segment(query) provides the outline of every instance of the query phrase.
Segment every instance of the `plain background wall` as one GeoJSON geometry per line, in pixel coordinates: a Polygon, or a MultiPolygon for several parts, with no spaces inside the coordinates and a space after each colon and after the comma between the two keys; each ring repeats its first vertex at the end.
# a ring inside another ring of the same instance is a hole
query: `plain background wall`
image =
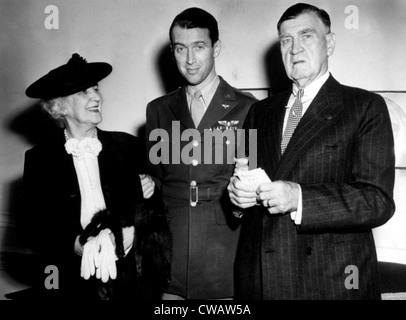
{"type": "MultiPolygon", "coordinates": [[[[266,0],[117,0],[0,0],[0,224],[0,300],[5,293],[25,286],[5,270],[8,266],[7,259],[15,253],[24,253],[15,234],[15,217],[18,213],[19,201],[18,197],[23,168],[25,150],[41,140],[47,132],[48,124],[40,117],[37,101],[27,98],[24,93],[27,86],[51,69],[67,62],[73,52],[78,52],[90,62],[105,61],[113,65],[113,73],[99,84],[104,98],[102,129],[123,131],[140,136],[145,120],[145,108],[149,101],[176,88],[173,62],[169,53],[168,29],[176,14],[188,7],[199,6],[212,13],[219,22],[222,51],[217,60],[217,72],[236,88],[267,88],[271,86],[277,91],[282,77],[278,57],[276,24],[283,11],[298,1],[266,0]],[[51,13],[45,13],[45,8],[50,5],[57,6],[59,17],[59,29],[49,31],[43,23],[51,13]]],[[[401,91],[406,89],[406,64],[404,60],[406,49],[406,2],[402,0],[336,0],[322,1],[316,0],[311,3],[327,10],[332,20],[332,29],[336,34],[337,40],[335,53],[330,60],[330,70],[339,82],[371,90],[386,90],[401,91]],[[349,16],[354,14],[354,9],[358,10],[358,28],[348,29],[349,16]],[[353,10],[346,13],[347,6],[353,10]]],[[[395,249],[392,255],[383,254],[385,260],[406,263],[406,215],[399,207],[395,218],[387,228],[382,231],[383,238],[377,233],[377,247],[395,249]],[[395,260],[400,251],[401,261],[395,260]]],[[[398,200],[404,191],[402,183],[397,192],[398,200]]]]}

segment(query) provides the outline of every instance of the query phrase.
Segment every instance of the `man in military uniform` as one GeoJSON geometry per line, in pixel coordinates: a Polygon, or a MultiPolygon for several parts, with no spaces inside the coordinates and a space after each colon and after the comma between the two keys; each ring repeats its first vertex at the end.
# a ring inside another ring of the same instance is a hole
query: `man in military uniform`
{"type": "Polygon", "coordinates": [[[228,152],[236,149],[237,139],[237,129],[241,129],[248,110],[255,100],[233,88],[215,72],[215,59],[221,51],[217,21],[210,13],[198,8],[189,8],[179,14],[174,20],[169,31],[172,51],[179,70],[185,80],[186,85],[171,93],[148,103],[146,133],[150,168],[155,176],[168,210],[168,217],[173,238],[172,261],[172,282],[163,299],[223,299],[232,298],[234,294],[233,281],[233,267],[239,232],[238,222],[232,214],[231,205],[226,188],[234,169],[232,152],[228,152]],[[159,142],[155,140],[154,128],[166,133],[159,142]],[[215,132],[221,132],[226,139],[211,139],[215,132]],[[160,155],[155,153],[158,142],[162,146],[160,155]],[[230,129],[233,135],[223,134],[230,129]],[[167,161],[156,161],[159,158],[167,161]]]}

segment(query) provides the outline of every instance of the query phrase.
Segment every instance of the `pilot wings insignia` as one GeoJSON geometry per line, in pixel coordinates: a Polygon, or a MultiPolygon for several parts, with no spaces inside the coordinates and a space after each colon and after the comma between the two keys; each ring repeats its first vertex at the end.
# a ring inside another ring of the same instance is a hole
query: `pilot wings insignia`
{"type": "Polygon", "coordinates": [[[222,121],[218,121],[218,123],[220,126],[215,128],[215,129],[226,130],[236,130],[237,128],[236,126],[239,122],[239,120],[229,120],[231,121],[224,120],[220,120],[222,121]]]}

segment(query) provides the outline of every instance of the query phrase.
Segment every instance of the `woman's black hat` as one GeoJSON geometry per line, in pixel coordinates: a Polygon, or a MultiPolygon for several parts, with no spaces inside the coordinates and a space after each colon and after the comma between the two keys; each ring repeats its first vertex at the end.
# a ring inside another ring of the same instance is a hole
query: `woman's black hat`
{"type": "Polygon", "coordinates": [[[74,53],[67,63],[59,67],[52,70],[29,86],[25,92],[28,97],[35,98],[39,98],[44,100],[48,100],[54,98],[67,96],[79,92],[97,84],[101,80],[110,74],[112,70],[112,66],[110,64],[103,62],[97,62],[89,63],[77,53],[74,53]]]}

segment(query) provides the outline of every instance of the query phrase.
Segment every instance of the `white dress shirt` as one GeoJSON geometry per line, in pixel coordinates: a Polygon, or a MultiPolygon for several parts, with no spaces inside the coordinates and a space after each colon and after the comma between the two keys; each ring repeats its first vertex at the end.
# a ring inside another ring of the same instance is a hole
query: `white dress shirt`
{"type": "MultiPolygon", "coordinates": [[[[86,138],[79,142],[77,139],[69,138],[65,130],[66,143],[65,147],[68,154],[72,154],[74,165],[78,180],[81,197],[81,209],[80,220],[83,230],[90,223],[93,216],[99,211],[106,209],[105,201],[102,190],[98,160],[98,155],[102,148],[101,142],[96,138],[86,138]]],[[[123,239],[125,251],[125,256],[131,248],[134,237],[134,226],[123,228],[123,239]]]]}
{"type": "MultiPolygon", "coordinates": [[[[202,99],[205,110],[205,113],[217,89],[220,82],[218,75],[216,75],[213,80],[200,90],[202,94],[201,100],[202,99]]],[[[187,90],[187,98],[189,109],[190,110],[191,103],[195,93],[196,89],[192,86],[188,86],[186,92],[187,90]]]]}
{"type": "Polygon", "coordinates": [[[65,147],[67,153],[72,155],[74,165],[78,180],[81,197],[81,214],[80,219],[83,230],[89,224],[94,214],[102,210],[106,209],[106,206],[101,186],[98,161],[98,155],[102,148],[101,142],[97,139],[97,132],[95,128],[95,133],[93,138],[85,138],[80,141],[74,138],[70,138],[65,129],[65,136],[66,140],[65,147]]]}

